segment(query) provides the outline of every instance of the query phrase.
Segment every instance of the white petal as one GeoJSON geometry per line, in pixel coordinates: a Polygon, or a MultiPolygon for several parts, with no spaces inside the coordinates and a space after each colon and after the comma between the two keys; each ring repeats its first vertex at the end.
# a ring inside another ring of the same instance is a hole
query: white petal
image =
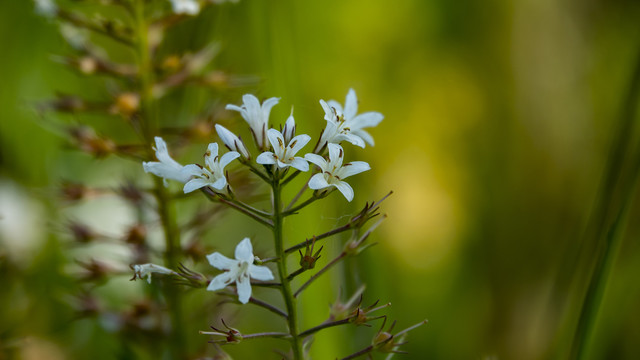
{"type": "Polygon", "coordinates": [[[218,156],[218,144],[216,143],[210,143],[208,146],[207,151],[205,154],[205,164],[210,168],[208,169],[214,170],[215,166],[214,164],[215,160],[218,156]]]}
{"type": "Polygon", "coordinates": [[[374,146],[374,140],[373,138],[367,131],[363,130],[356,130],[351,132],[354,135],[359,137],[365,141],[367,143],[372,146],[374,146]]]}
{"type": "Polygon", "coordinates": [[[263,152],[256,158],[256,162],[259,164],[268,165],[277,163],[272,152],[263,152]]]}
{"type": "Polygon", "coordinates": [[[327,161],[321,156],[316,154],[308,153],[309,154],[305,154],[304,158],[308,161],[316,165],[322,169],[323,171],[326,170],[327,166],[327,161]]]}
{"type": "Polygon", "coordinates": [[[240,157],[240,153],[239,153],[235,151],[231,151],[226,153],[220,158],[219,163],[220,170],[223,171],[226,166],[232,161],[239,157],[240,157]]]}
{"type": "Polygon", "coordinates": [[[264,124],[268,125],[270,112],[273,106],[274,106],[279,102],[279,98],[273,97],[264,101],[262,105],[262,120],[264,124]]]}
{"type": "Polygon", "coordinates": [[[339,145],[335,144],[328,144],[329,156],[331,164],[335,166],[340,167],[342,164],[344,156],[344,152],[343,148],[339,145]]]}
{"type": "Polygon", "coordinates": [[[344,118],[347,119],[352,119],[356,116],[358,106],[356,94],[354,90],[350,88],[346,97],[345,105],[344,110],[344,118]]]}
{"type": "Polygon", "coordinates": [[[239,106],[232,104],[227,104],[225,108],[226,110],[230,110],[240,112],[242,113],[243,112],[243,108],[239,106]]]}
{"type": "Polygon", "coordinates": [[[350,176],[366,171],[371,169],[369,164],[365,162],[361,161],[354,161],[344,165],[337,171],[335,175],[339,177],[340,179],[344,179],[350,176]]]}
{"type": "Polygon", "coordinates": [[[269,141],[270,142],[275,153],[279,155],[281,157],[284,151],[284,139],[282,134],[277,130],[273,129],[269,129],[267,132],[267,136],[269,141]]]}
{"type": "Polygon", "coordinates": [[[214,253],[207,255],[207,259],[212,266],[220,270],[229,270],[236,267],[237,261],[232,259],[230,259],[218,252],[214,252],[214,253]]]}
{"type": "Polygon", "coordinates": [[[236,280],[237,291],[238,293],[239,300],[241,303],[246,304],[249,300],[251,296],[251,286],[249,277],[241,276],[236,280]]]}
{"type": "Polygon", "coordinates": [[[378,125],[384,118],[382,114],[378,112],[367,112],[356,116],[350,120],[349,124],[352,130],[359,129],[367,127],[374,127],[378,125]]]}
{"type": "Polygon", "coordinates": [[[250,265],[249,267],[249,271],[251,278],[253,278],[257,280],[266,281],[273,280],[274,278],[272,271],[267,267],[266,266],[262,266],[250,265]]]}
{"type": "Polygon", "coordinates": [[[321,135],[321,138],[317,148],[313,152],[319,151],[326,143],[337,142],[334,139],[338,133],[338,126],[335,122],[331,121],[327,121],[327,124],[321,135]]]}
{"type": "Polygon", "coordinates": [[[336,121],[336,115],[333,108],[323,100],[320,100],[320,103],[325,113],[324,119],[328,121],[332,122],[336,121]]]}
{"type": "Polygon", "coordinates": [[[261,112],[260,103],[258,99],[254,95],[250,94],[245,94],[243,97],[244,109],[245,107],[247,116],[245,119],[249,124],[253,128],[261,125],[261,112]]]}
{"type": "Polygon", "coordinates": [[[337,114],[339,116],[344,114],[342,106],[340,103],[334,100],[329,100],[327,103],[329,107],[333,108],[337,114]]]}
{"type": "Polygon", "coordinates": [[[310,136],[305,134],[301,134],[293,138],[289,144],[290,149],[288,152],[288,156],[293,156],[300,150],[311,140],[310,136]]]}
{"type": "Polygon", "coordinates": [[[168,149],[165,141],[160,137],[156,137],[154,138],[156,145],[156,158],[161,162],[169,166],[176,168],[180,168],[183,166],[177,162],[173,159],[171,157],[168,153],[168,149]]]}
{"type": "Polygon", "coordinates": [[[306,160],[300,157],[295,157],[293,161],[290,163],[291,167],[295,168],[301,171],[305,172],[309,170],[309,165],[306,160]]]}
{"type": "Polygon", "coordinates": [[[195,176],[202,176],[203,172],[203,169],[197,165],[193,164],[191,164],[184,166],[181,170],[181,174],[188,177],[195,176]]]}
{"type": "Polygon", "coordinates": [[[282,169],[286,168],[290,166],[290,164],[282,162],[279,158],[276,163],[278,167],[282,169]]]}
{"type": "Polygon", "coordinates": [[[207,288],[208,291],[214,291],[219,290],[224,288],[230,284],[235,280],[233,274],[230,272],[225,272],[223,273],[218,275],[214,278],[212,279],[207,288]]]}
{"type": "Polygon", "coordinates": [[[319,173],[312,176],[308,184],[309,188],[315,190],[323,189],[330,186],[326,180],[324,175],[323,173],[319,173]]]}
{"type": "Polygon", "coordinates": [[[254,260],[252,245],[250,239],[247,237],[242,240],[237,246],[235,250],[235,258],[238,260],[247,262],[250,264],[252,264],[254,260]]]}
{"type": "Polygon", "coordinates": [[[207,180],[199,178],[195,178],[186,183],[184,187],[183,186],[183,190],[185,194],[201,188],[210,184],[211,183],[207,180]]]}
{"type": "Polygon", "coordinates": [[[351,186],[345,182],[343,181],[339,181],[333,184],[345,197],[349,202],[351,202],[354,196],[354,192],[351,186]]]}
{"type": "Polygon", "coordinates": [[[191,175],[186,175],[182,173],[182,168],[177,169],[173,167],[160,162],[143,162],[143,168],[145,172],[154,174],[155,175],[167,179],[175,180],[184,183],[188,181],[191,175]]]}
{"type": "Polygon", "coordinates": [[[336,139],[343,140],[345,140],[356,146],[363,148],[365,147],[365,143],[363,139],[356,135],[352,133],[349,133],[345,134],[340,134],[340,135],[336,137],[336,139]]]}
{"type": "Polygon", "coordinates": [[[214,189],[217,190],[222,190],[227,185],[227,181],[225,176],[222,176],[215,181],[213,183],[209,182],[209,186],[214,189]]]}

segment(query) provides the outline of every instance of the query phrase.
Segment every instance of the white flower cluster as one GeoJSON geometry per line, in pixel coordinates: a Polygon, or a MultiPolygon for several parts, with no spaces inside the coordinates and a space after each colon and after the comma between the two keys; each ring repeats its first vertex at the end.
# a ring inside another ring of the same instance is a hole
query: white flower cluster
{"type": "MultiPolygon", "coordinates": [[[[226,108],[240,113],[249,126],[257,148],[262,152],[256,157],[255,162],[262,165],[270,165],[283,170],[290,167],[303,172],[309,171],[309,162],[319,167],[319,172],[312,177],[308,183],[309,189],[318,190],[334,187],[340,191],[349,202],[354,198],[354,190],[343,179],[370,169],[366,162],[358,161],[344,163],[344,150],[338,143],[345,141],[364,148],[365,144],[374,145],[373,137],[363,129],[378,125],[384,116],[376,111],[357,114],[357,98],[355,92],[352,88],[348,93],[344,107],[334,100],[320,102],[325,114],[326,125],[314,153],[308,153],[302,157],[295,155],[311,141],[311,136],[304,134],[296,136],[296,126],[293,114],[288,117],[281,131],[269,127],[270,110],[278,103],[279,98],[270,98],[261,103],[254,95],[248,94],[243,96],[243,104],[240,106],[229,104],[226,108]],[[328,149],[328,160],[321,156],[324,149],[328,149]]],[[[207,186],[217,192],[222,192],[228,186],[224,170],[229,163],[238,158],[244,161],[251,161],[251,154],[240,137],[216,123],[215,128],[221,140],[230,151],[220,156],[218,143],[210,143],[204,157],[205,166],[194,164],[184,166],[174,160],[169,154],[166,144],[162,138],[155,137],[157,162],[143,162],[143,170],[163,178],[166,184],[167,179],[183,183],[185,194],[207,186]]]]}
{"type": "MultiPolygon", "coordinates": [[[[243,105],[227,105],[226,109],[239,112],[249,126],[257,149],[261,152],[255,159],[255,163],[272,167],[273,172],[286,171],[290,167],[302,172],[309,171],[309,161],[319,169],[309,180],[308,187],[314,191],[335,187],[350,202],[354,196],[354,189],[343,179],[371,169],[368,163],[360,161],[344,162],[344,150],[338,143],[345,141],[364,148],[365,144],[374,145],[373,137],[363,129],[375,126],[382,121],[383,115],[377,112],[357,113],[357,96],[352,89],[348,92],[344,108],[335,100],[319,101],[325,113],[326,126],[313,153],[308,153],[302,157],[295,155],[311,141],[309,134],[296,135],[296,124],[292,113],[287,119],[281,131],[269,127],[270,110],[278,103],[279,98],[269,98],[262,103],[252,94],[243,95],[243,105]],[[326,148],[329,158],[322,156],[326,148]]],[[[251,166],[252,155],[240,137],[217,123],[215,128],[221,140],[230,151],[220,156],[218,143],[210,143],[204,157],[205,166],[191,164],[184,166],[173,159],[169,154],[165,141],[159,137],[155,137],[157,162],[142,162],[145,172],[152,173],[164,179],[177,181],[184,184],[183,191],[187,193],[206,187],[218,193],[224,192],[228,185],[224,170],[228,164],[237,159],[251,166]]],[[[254,265],[254,257],[250,238],[244,238],[235,249],[235,261],[216,252],[207,256],[211,265],[225,272],[215,277],[208,285],[208,290],[217,291],[235,282],[240,303],[247,303],[251,297],[251,279],[266,281],[274,279],[271,270],[265,266],[254,265]]],[[[149,281],[152,272],[168,273],[172,271],[153,265],[136,265],[135,271],[140,278],[147,276],[149,281]]]]}

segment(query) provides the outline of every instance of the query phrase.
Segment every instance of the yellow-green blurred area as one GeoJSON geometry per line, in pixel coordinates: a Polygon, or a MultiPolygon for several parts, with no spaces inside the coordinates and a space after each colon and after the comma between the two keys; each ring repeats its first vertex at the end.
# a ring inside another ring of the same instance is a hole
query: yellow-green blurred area
{"type": "MultiPolygon", "coordinates": [[[[215,6],[175,27],[165,38],[158,57],[197,50],[213,41],[221,47],[212,67],[249,84],[214,93],[192,87],[163,98],[159,118],[163,126],[191,125],[208,105],[240,104],[243,93],[282,98],[270,116],[273,125],[283,124],[293,105],[298,133],[309,133],[315,142],[325,123],[319,99],[343,101],[350,87],[358,93],[359,112],[380,111],[386,119],[371,132],[376,145],[362,149],[343,143],[347,159],[367,161],[373,169],[349,179],[356,196],[350,204],[337,192],[288,219],[286,241],[292,244],[340,225],[369,202],[394,192],[380,207],[388,217],[368,240],[378,244],[328,273],[298,298],[303,330],[326,320],[331,302],[349,297],[361,282],[366,284],[363,304],[391,302],[388,321],[397,320],[397,331],[428,318],[428,324],[411,332],[400,359],[542,359],[567,358],[585,286],[582,263],[590,264],[596,253],[582,246],[594,208],[640,47],[640,3],[632,0],[532,0],[450,1],[446,0],[348,1],[242,0],[238,3],[215,6]]],[[[135,140],[121,118],[90,114],[62,115],[37,110],[39,104],[59,92],[95,99],[109,98],[122,84],[80,75],[54,60],[74,53],[60,35],[55,22],[36,15],[31,1],[7,0],[0,2],[0,281],[0,359],[82,359],[149,358],[157,355],[135,346],[136,334],[126,334],[134,344],[125,349],[107,315],[77,319],[78,261],[105,260],[122,272],[95,288],[105,309],[124,309],[144,293],[153,293],[161,283],[130,282],[128,247],[74,244],[65,225],[76,220],[115,237],[123,235],[135,214],[117,197],[101,197],[72,206],[60,206],[59,189],[64,180],[81,181],[89,186],[116,188],[128,180],[151,185],[140,164],[116,157],[97,159],[70,148],[63,124],[88,124],[127,143],[135,140]]],[[[640,199],[631,191],[621,197],[632,198],[588,349],[586,359],[640,359],[640,199]]],[[[245,332],[285,330],[282,320],[259,309],[234,305],[216,306],[215,295],[201,289],[187,291],[185,336],[193,355],[215,355],[209,337],[197,333],[224,318],[245,332]]],[[[259,256],[273,255],[271,234],[239,214],[228,211],[219,214],[199,240],[207,250],[231,254],[238,241],[249,235],[259,256]]],[[[313,359],[339,359],[369,344],[380,324],[371,327],[333,328],[316,335],[312,352],[313,359]]],[[[285,347],[278,340],[251,340],[225,349],[236,359],[280,359],[271,349],[285,347]]],[[[177,205],[180,221],[211,204],[197,193],[177,205]]],[[[200,162],[207,143],[202,141],[175,156],[182,163],[200,162]]],[[[319,267],[324,265],[341,250],[347,235],[326,241],[319,267]]],[[[226,112],[219,116],[249,139],[242,119],[226,112]]],[[[275,289],[253,289],[257,296],[277,303],[282,300],[275,289]]],[[[115,46],[114,60],[131,61],[131,54],[115,46]]],[[[195,267],[210,277],[218,272],[204,262],[195,267]]],[[[290,200],[304,180],[299,178],[285,194],[290,200]]],[[[631,140],[639,140],[638,129],[632,129],[631,140]]],[[[83,2],[71,2],[71,6],[90,6],[83,2]]],[[[268,195],[257,204],[267,206],[268,195]]]]}

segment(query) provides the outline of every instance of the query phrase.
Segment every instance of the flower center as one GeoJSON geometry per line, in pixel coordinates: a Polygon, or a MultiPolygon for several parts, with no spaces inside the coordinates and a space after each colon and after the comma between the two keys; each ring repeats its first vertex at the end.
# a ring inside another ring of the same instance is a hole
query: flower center
{"type": "Polygon", "coordinates": [[[249,263],[244,261],[240,261],[238,264],[239,269],[238,272],[238,278],[244,277],[249,278],[249,263]]]}

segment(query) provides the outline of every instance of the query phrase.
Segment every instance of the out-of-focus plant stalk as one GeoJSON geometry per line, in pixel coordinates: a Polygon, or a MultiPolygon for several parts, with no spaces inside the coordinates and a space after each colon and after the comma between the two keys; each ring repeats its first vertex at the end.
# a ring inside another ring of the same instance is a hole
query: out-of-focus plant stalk
{"type": "Polygon", "coordinates": [[[297,317],[297,312],[295,300],[292,294],[286,263],[286,255],[283,240],[283,222],[285,215],[283,212],[282,195],[282,185],[279,176],[279,171],[277,171],[273,178],[272,186],[273,198],[273,231],[276,251],[276,255],[281,260],[277,262],[278,266],[279,277],[281,282],[281,290],[287,311],[288,317],[289,332],[291,336],[292,351],[294,360],[302,360],[302,355],[301,344],[298,330],[297,317]]]}
{"type": "Polygon", "coordinates": [[[606,287],[607,280],[614,264],[614,259],[620,244],[627,214],[631,201],[634,197],[640,172],[640,146],[636,146],[638,136],[634,136],[634,128],[637,117],[637,106],[640,95],[640,52],[637,56],[629,88],[621,110],[620,125],[613,140],[602,189],[592,219],[595,224],[592,229],[595,251],[592,268],[588,268],[590,275],[588,286],[580,308],[578,323],[575,330],[571,347],[570,359],[584,359],[606,287]]]}
{"type": "MultiPolygon", "coordinates": [[[[145,10],[145,0],[136,0],[135,5],[135,24],[137,43],[139,86],[141,105],[140,115],[137,120],[148,150],[148,158],[153,159],[155,155],[151,151],[153,143],[153,136],[157,131],[157,122],[155,110],[155,100],[153,94],[153,68],[149,38],[149,25],[145,10]]],[[[180,252],[180,238],[174,211],[170,202],[171,198],[167,192],[162,179],[154,176],[154,192],[157,201],[158,211],[162,226],[165,239],[165,266],[169,268],[176,268],[179,262],[180,252]]],[[[181,292],[176,290],[174,285],[168,285],[165,289],[164,293],[167,303],[172,325],[169,338],[170,350],[174,359],[184,358],[186,354],[184,336],[184,330],[182,318],[182,305],[181,292]]]]}

